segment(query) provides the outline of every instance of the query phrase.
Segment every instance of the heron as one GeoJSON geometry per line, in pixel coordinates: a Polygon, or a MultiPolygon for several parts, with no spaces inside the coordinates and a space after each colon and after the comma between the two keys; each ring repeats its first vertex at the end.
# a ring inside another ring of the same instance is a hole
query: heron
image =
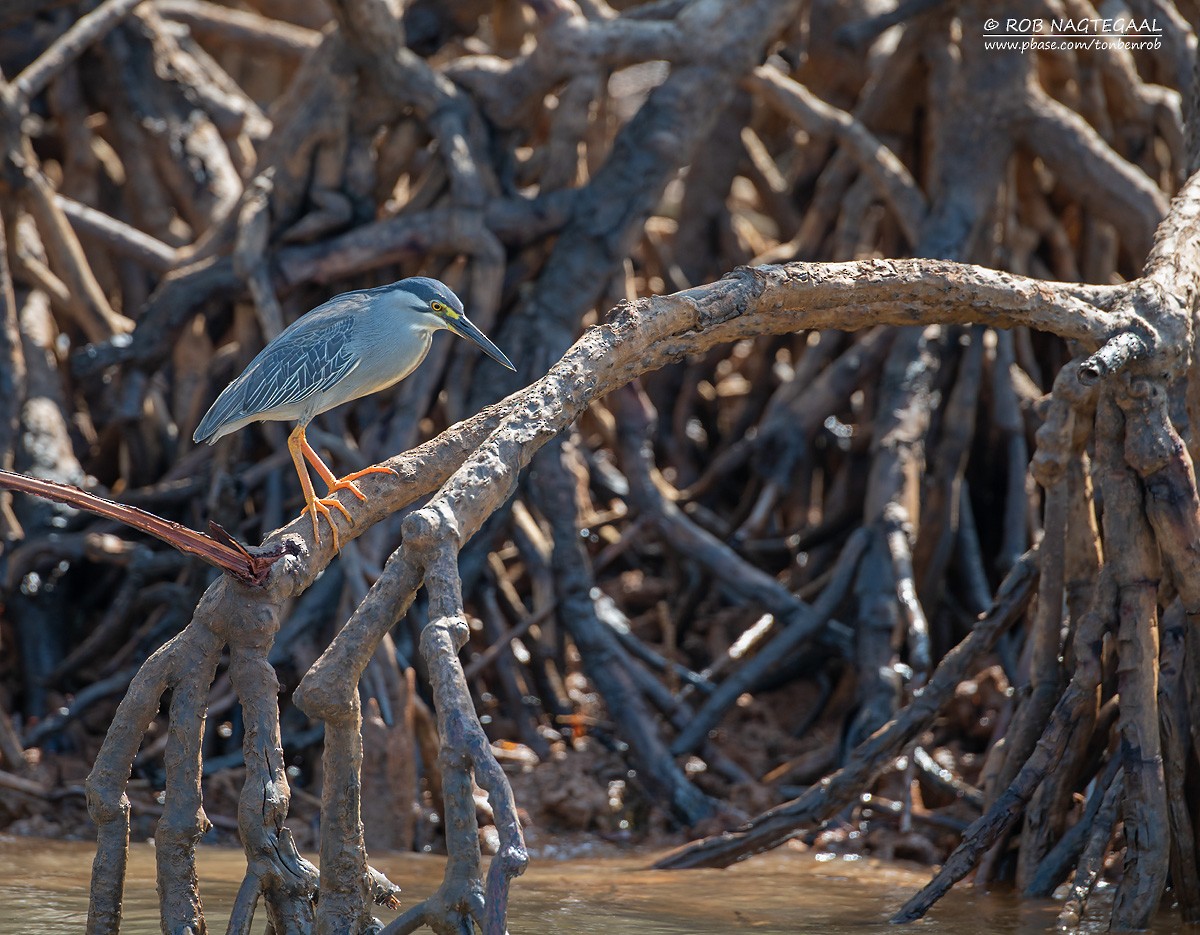
{"type": "Polygon", "coordinates": [[[434,333],[444,329],[473,342],[495,361],[514,371],[514,364],[467,318],[461,300],[444,283],[428,277],[410,277],[385,286],[343,293],[306,313],[269,342],[238,377],[219,394],[195,430],[194,441],[213,443],[251,423],[262,421],[297,421],[287,445],[306,501],[304,509],[311,517],[315,542],[320,543],[318,515],[324,516],[331,529],[335,549],[340,549],[339,535],[330,509],[337,509],[351,524],[354,518],[335,494],[348,489],[362,502],[368,499],[355,482],[368,474],[396,472],[378,464],[337,478],[307,441],[306,428],[317,414],[392,386],[413,372],[429,351],[434,333]],[[311,465],[328,489],[325,497],[317,497],[304,461],[311,465]]]}

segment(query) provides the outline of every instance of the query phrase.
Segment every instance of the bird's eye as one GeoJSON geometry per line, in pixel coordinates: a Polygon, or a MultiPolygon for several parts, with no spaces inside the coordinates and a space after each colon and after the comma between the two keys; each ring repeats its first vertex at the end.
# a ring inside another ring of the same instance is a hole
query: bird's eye
{"type": "Polygon", "coordinates": [[[447,306],[442,302],[434,299],[431,303],[432,310],[438,313],[443,313],[447,310],[447,306]]]}

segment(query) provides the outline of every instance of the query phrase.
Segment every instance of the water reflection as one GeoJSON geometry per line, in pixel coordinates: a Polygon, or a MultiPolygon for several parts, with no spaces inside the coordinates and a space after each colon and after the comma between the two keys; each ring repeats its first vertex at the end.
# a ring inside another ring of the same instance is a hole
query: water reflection
{"type": "MultiPolygon", "coordinates": [[[[1003,893],[981,894],[966,886],[952,893],[934,908],[929,920],[907,930],[887,925],[886,917],[929,878],[924,870],[863,860],[817,860],[810,855],[784,852],[766,855],[725,871],[647,872],[648,857],[560,862],[537,861],[513,886],[510,925],[512,935],[721,935],[732,932],[751,932],[763,935],[884,935],[976,932],[1030,934],[1051,930],[1059,907],[1054,902],[1022,903],[1003,893]]],[[[86,923],[87,891],[93,844],[0,837],[0,933],[34,935],[78,935],[86,923]]],[[[240,851],[204,847],[199,854],[199,873],[210,932],[223,932],[245,865],[240,851]]],[[[126,935],[155,935],[159,930],[153,847],[139,844],[132,848],[124,906],[126,935]]],[[[404,889],[403,902],[406,908],[426,895],[441,882],[441,859],[392,853],[372,861],[404,889]]],[[[1103,933],[1108,899],[1101,893],[1086,932],[1103,933]]],[[[1182,932],[1176,918],[1161,912],[1154,933],[1182,932]]],[[[395,914],[379,912],[385,922],[395,914]]]]}

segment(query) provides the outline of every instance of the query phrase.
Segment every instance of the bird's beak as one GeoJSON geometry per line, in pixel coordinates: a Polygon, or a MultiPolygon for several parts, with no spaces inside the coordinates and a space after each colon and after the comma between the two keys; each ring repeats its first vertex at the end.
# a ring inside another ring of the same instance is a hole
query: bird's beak
{"type": "Polygon", "coordinates": [[[516,368],[505,354],[497,347],[463,314],[453,319],[446,319],[446,323],[450,330],[462,337],[468,339],[480,347],[491,358],[502,365],[515,372],[516,368]]]}

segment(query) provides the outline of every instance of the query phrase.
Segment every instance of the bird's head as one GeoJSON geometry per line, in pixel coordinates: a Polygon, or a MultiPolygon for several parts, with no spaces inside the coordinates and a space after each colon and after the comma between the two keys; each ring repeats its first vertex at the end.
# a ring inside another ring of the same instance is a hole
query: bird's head
{"type": "Polygon", "coordinates": [[[516,369],[510,360],[467,318],[461,301],[454,292],[438,280],[426,277],[410,277],[383,288],[395,299],[399,299],[404,310],[416,314],[423,325],[431,330],[446,329],[473,342],[494,360],[511,370],[516,369]]]}

